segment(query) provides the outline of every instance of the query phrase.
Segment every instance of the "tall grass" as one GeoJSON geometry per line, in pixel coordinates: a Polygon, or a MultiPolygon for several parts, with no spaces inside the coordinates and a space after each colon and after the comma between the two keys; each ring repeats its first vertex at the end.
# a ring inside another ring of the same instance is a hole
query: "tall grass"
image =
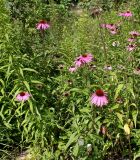
{"type": "Polygon", "coordinates": [[[135,0],[125,3],[119,1],[103,3],[98,1],[94,5],[91,1],[79,3],[80,11],[76,9],[71,9],[69,1],[61,1],[60,5],[52,1],[48,4],[44,1],[33,0],[29,2],[25,0],[21,1],[1,0],[0,5],[0,25],[0,89],[0,159],[12,159],[55,160],[68,160],[75,159],[88,160],[92,159],[96,160],[123,159],[127,158],[135,160],[139,158],[139,144],[139,121],[139,78],[140,72],[139,65],[139,46],[140,40],[138,35],[135,42],[136,48],[131,52],[126,49],[129,44],[128,39],[130,36],[129,32],[134,31],[140,32],[139,22],[139,3],[135,0]],[[107,106],[99,107],[90,104],[90,97],[97,89],[101,89],[106,92],[109,102],[107,106]],[[71,73],[68,69],[74,65],[75,59],[79,56],[90,52],[93,56],[93,61],[78,68],[75,72],[71,73]],[[36,24],[43,19],[50,23],[50,28],[44,31],[44,37],[41,36],[41,31],[36,29],[36,24]],[[22,91],[27,92],[32,96],[26,101],[17,101],[16,96],[22,91]],[[110,30],[101,27],[101,24],[115,24],[118,26],[116,34],[111,34],[110,30]],[[128,10],[132,12],[134,16],[126,18],[117,15],[128,10]],[[95,9],[102,8],[98,15],[92,16],[91,11],[92,6],[95,9]]]}

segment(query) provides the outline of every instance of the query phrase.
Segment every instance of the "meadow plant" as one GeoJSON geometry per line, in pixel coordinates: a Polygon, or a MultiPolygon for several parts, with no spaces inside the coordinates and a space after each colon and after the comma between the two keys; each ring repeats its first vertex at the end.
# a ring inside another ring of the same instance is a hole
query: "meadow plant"
{"type": "Polygon", "coordinates": [[[77,4],[81,11],[79,12],[73,11],[71,7],[73,1],[38,1],[40,0],[32,1],[23,0],[22,3],[18,0],[1,0],[0,3],[1,12],[0,17],[0,108],[0,159],[21,159],[46,160],[110,160],[125,160],[123,159],[136,160],[140,158],[140,133],[139,129],[140,125],[139,110],[140,99],[139,98],[140,93],[138,89],[139,87],[140,65],[139,44],[140,38],[139,15],[137,4],[137,0],[133,0],[128,2],[122,1],[92,1],[88,0],[77,4]]]}

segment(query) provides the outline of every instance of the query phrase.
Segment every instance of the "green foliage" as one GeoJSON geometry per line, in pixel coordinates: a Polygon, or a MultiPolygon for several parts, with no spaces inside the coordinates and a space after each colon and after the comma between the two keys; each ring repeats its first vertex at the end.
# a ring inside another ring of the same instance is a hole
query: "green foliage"
{"type": "Polygon", "coordinates": [[[78,7],[74,9],[70,7],[72,2],[68,0],[55,1],[23,0],[0,0],[0,6],[1,10],[0,19],[1,26],[0,27],[0,159],[20,159],[23,153],[26,159],[41,160],[68,160],[75,159],[88,160],[92,159],[97,160],[105,160],[112,159],[127,158],[136,160],[140,156],[139,126],[140,128],[139,110],[140,96],[139,87],[139,44],[139,36],[136,41],[137,49],[131,52],[125,50],[128,43],[129,32],[135,30],[140,32],[139,21],[139,8],[135,7],[136,1],[125,2],[119,1],[83,1],[79,2],[80,10],[78,7]],[[103,89],[107,94],[109,101],[107,106],[100,107],[92,106],[90,100],[91,94],[98,89],[103,89]],[[91,53],[94,57],[94,61],[79,68],[73,74],[69,70],[70,66],[74,66],[75,58],[86,53],[91,53]],[[100,27],[100,25],[105,23],[118,25],[118,33],[114,36],[106,29],[100,27]],[[48,29],[44,31],[36,29],[36,24],[41,20],[45,20],[51,25],[48,29]],[[27,92],[31,95],[27,101],[17,101],[17,95],[23,92],[27,92]],[[119,13],[128,10],[127,5],[133,13],[134,17],[125,18],[118,16],[119,13]],[[95,7],[105,10],[93,17],[88,9],[95,7]],[[119,42],[119,45],[113,46],[114,42],[119,42]],[[105,68],[111,65],[111,70],[105,68]]]}

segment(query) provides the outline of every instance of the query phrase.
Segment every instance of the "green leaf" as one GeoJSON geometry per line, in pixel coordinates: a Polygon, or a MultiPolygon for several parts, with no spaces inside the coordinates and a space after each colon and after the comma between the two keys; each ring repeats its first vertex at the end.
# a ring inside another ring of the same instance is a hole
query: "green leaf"
{"type": "Polygon", "coordinates": [[[4,125],[8,128],[11,129],[12,128],[11,124],[10,124],[5,121],[3,121],[4,125]]]}
{"type": "Polygon", "coordinates": [[[28,82],[27,81],[23,81],[23,82],[25,85],[28,91],[30,92],[30,87],[28,82]]]}
{"type": "Polygon", "coordinates": [[[133,112],[132,110],[132,115],[135,127],[136,128],[137,121],[138,111],[139,110],[134,110],[133,112]]]}
{"type": "Polygon", "coordinates": [[[19,68],[19,71],[22,77],[24,77],[23,71],[22,68],[19,68]]]}
{"type": "Polygon", "coordinates": [[[26,71],[38,73],[36,70],[29,68],[23,68],[23,71],[26,71]]]}
{"type": "Polygon", "coordinates": [[[120,112],[116,112],[116,114],[122,125],[123,125],[123,114],[119,113],[120,112]]]}
{"type": "Polygon", "coordinates": [[[119,84],[116,90],[114,99],[116,99],[118,96],[120,92],[124,86],[124,84],[119,84]]]}
{"type": "Polygon", "coordinates": [[[67,149],[71,144],[77,140],[78,136],[76,136],[77,132],[76,132],[71,135],[69,140],[65,147],[65,150],[67,150],[67,149]]]}
{"type": "Polygon", "coordinates": [[[136,159],[140,157],[140,153],[136,153],[134,156],[133,160],[137,160],[139,159],[136,159]]]}
{"type": "Polygon", "coordinates": [[[5,84],[3,80],[1,78],[0,81],[3,86],[5,86],[5,84]]]}
{"type": "Polygon", "coordinates": [[[127,87],[127,91],[132,94],[132,95],[135,100],[135,93],[134,95],[133,87],[129,84],[127,87]]]}
{"type": "Polygon", "coordinates": [[[79,146],[77,142],[73,149],[73,154],[76,158],[77,157],[79,150],[79,146]]]}
{"type": "Polygon", "coordinates": [[[32,113],[33,113],[33,106],[32,101],[29,100],[29,106],[32,113]]]}
{"type": "Polygon", "coordinates": [[[31,80],[31,83],[39,84],[43,84],[43,83],[37,80],[31,80]]]}

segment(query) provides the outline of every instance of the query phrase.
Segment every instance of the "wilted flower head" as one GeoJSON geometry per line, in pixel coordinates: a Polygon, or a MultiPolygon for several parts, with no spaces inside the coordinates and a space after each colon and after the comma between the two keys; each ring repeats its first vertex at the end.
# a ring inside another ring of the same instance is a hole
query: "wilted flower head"
{"type": "Polygon", "coordinates": [[[118,65],[117,68],[121,70],[124,70],[125,68],[126,67],[122,65],[118,65]]]}
{"type": "Polygon", "coordinates": [[[106,93],[104,93],[104,90],[103,92],[100,88],[99,90],[96,90],[96,92],[92,94],[91,99],[91,104],[93,104],[99,107],[101,107],[108,104],[108,99],[106,93]]]}
{"type": "Polygon", "coordinates": [[[129,51],[134,51],[132,50],[136,49],[136,45],[134,44],[129,44],[127,47],[128,52],[129,51]]]}
{"type": "Polygon", "coordinates": [[[117,97],[119,98],[116,98],[116,102],[120,104],[124,103],[123,102],[123,99],[121,97],[117,97]]]}
{"type": "Polygon", "coordinates": [[[92,146],[92,144],[87,144],[87,151],[88,155],[91,155],[92,153],[92,149],[93,151],[92,146]]]}
{"type": "Polygon", "coordinates": [[[73,81],[69,79],[67,82],[70,86],[71,85],[73,84],[73,81]]]}
{"type": "Polygon", "coordinates": [[[126,12],[119,13],[119,16],[128,17],[132,17],[133,16],[132,12],[128,11],[126,12]]]}
{"type": "Polygon", "coordinates": [[[107,133],[107,127],[103,125],[101,125],[100,129],[100,133],[104,135],[108,134],[107,133]]]}
{"type": "Polygon", "coordinates": [[[98,67],[97,66],[93,64],[90,64],[89,67],[89,69],[93,71],[94,70],[98,67]]]}
{"type": "Polygon", "coordinates": [[[117,47],[120,45],[119,41],[114,41],[112,44],[112,46],[117,47]]]}
{"type": "Polygon", "coordinates": [[[138,68],[134,69],[134,74],[140,75],[140,67],[136,67],[138,68]]]}
{"type": "Polygon", "coordinates": [[[91,62],[93,59],[93,58],[92,54],[88,53],[87,53],[85,54],[84,54],[78,57],[77,58],[75,62],[76,67],[79,67],[84,64],[91,62]]]}
{"type": "Polygon", "coordinates": [[[64,69],[65,65],[64,64],[60,64],[58,67],[59,71],[60,70],[64,69]]]}
{"type": "Polygon", "coordinates": [[[102,8],[93,7],[92,9],[91,7],[91,11],[89,12],[91,12],[91,16],[94,17],[99,16],[101,14],[102,10],[102,8]]]}
{"type": "Polygon", "coordinates": [[[108,70],[112,70],[112,66],[111,65],[107,65],[103,67],[105,68],[103,69],[108,70]]]}
{"type": "Polygon", "coordinates": [[[70,72],[72,73],[76,71],[77,69],[77,67],[75,66],[71,66],[69,69],[70,72]]]}
{"type": "Polygon", "coordinates": [[[45,20],[41,20],[36,26],[37,29],[40,30],[45,30],[49,28],[50,26],[45,20]]]}
{"type": "Polygon", "coordinates": [[[31,95],[27,92],[20,92],[16,97],[17,100],[20,101],[24,101],[28,100],[31,95]]]}

